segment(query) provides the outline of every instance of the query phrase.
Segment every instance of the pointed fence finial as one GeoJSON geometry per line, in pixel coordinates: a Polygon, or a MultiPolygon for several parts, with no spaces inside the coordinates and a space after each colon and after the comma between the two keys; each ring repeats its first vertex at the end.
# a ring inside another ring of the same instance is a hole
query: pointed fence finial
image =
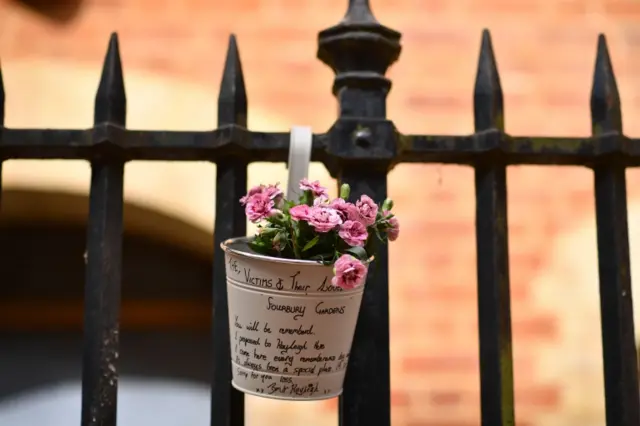
{"type": "Polygon", "coordinates": [[[0,125],[4,125],[5,107],[5,92],[4,87],[2,69],[0,64],[0,125]]]}
{"type": "Polygon", "coordinates": [[[371,9],[369,0],[349,0],[348,9],[341,23],[378,23],[378,22],[373,14],[371,9]]]}
{"type": "Polygon", "coordinates": [[[102,123],[107,122],[124,126],[126,121],[126,97],[122,67],[119,49],[118,37],[116,33],[112,33],[110,39],[107,53],[104,61],[101,78],[95,100],[94,123],[102,123]]]}
{"type": "Polygon", "coordinates": [[[609,53],[605,36],[601,33],[598,38],[597,52],[590,103],[591,107],[592,133],[595,135],[612,131],[622,132],[622,126],[621,103],[616,81],[609,53]]]}
{"type": "Polygon", "coordinates": [[[498,71],[490,34],[486,28],[482,34],[482,39],[474,91],[474,118],[476,131],[480,131],[494,128],[500,130],[504,130],[504,118],[503,95],[498,71]]]}
{"type": "Polygon", "coordinates": [[[218,103],[218,125],[234,124],[247,127],[247,98],[241,62],[235,35],[232,34],[229,39],[227,54],[220,89],[218,103]]]}

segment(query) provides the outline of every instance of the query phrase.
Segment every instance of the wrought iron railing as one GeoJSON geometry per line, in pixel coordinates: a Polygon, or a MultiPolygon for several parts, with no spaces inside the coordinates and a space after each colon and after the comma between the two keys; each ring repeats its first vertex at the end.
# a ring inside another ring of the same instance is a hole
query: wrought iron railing
{"type": "MultiPolygon", "coordinates": [[[[387,197],[387,172],[398,163],[456,163],[475,167],[478,298],[481,394],[481,422],[482,426],[514,425],[514,401],[508,246],[506,167],[515,164],[580,165],[594,170],[607,426],[639,426],[640,414],[631,294],[625,168],[640,166],[640,141],[623,136],[619,96],[604,35],[599,37],[591,98],[592,136],[579,138],[510,136],[504,132],[503,96],[489,32],[483,31],[474,95],[475,134],[458,136],[402,135],[386,117],[386,97],[392,85],[384,73],[400,54],[400,33],[379,24],[370,12],[368,0],[350,0],[347,14],[339,24],[319,33],[318,58],[336,72],[333,91],[340,105],[340,116],[326,133],[313,136],[312,160],[323,162],[333,176],[351,185],[353,194],[367,193],[379,202],[387,197]]],[[[227,302],[221,241],[246,233],[245,217],[237,200],[247,191],[247,164],[256,161],[287,161],[289,134],[253,132],[247,129],[247,102],[241,64],[235,38],[231,37],[219,96],[218,129],[210,131],[142,131],[125,129],[126,99],[117,36],[112,34],[95,102],[94,127],[85,130],[13,129],[0,126],[0,159],[79,159],[91,161],[92,172],[87,238],[82,399],[82,426],[116,424],[120,294],[124,163],[131,160],[211,161],[217,165],[213,307],[214,374],[212,379],[211,426],[244,425],[244,396],[230,386],[231,373],[227,302]]],[[[339,408],[341,426],[390,425],[390,392],[388,251],[382,246],[376,255],[379,266],[369,276],[339,408]]],[[[4,116],[4,91],[0,84],[0,125],[4,116]]]]}

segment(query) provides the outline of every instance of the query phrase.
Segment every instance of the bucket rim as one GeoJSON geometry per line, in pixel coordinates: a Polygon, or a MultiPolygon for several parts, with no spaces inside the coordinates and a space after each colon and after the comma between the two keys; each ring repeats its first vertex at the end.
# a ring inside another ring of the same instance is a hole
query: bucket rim
{"type": "MultiPolygon", "coordinates": [[[[329,267],[333,267],[333,265],[326,265],[319,261],[298,259],[281,258],[263,255],[254,252],[249,248],[248,243],[255,237],[249,236],[237,237],[228,239],[220,243],[221,249],[226,253],[231,253],[239,257],[256,260],[278,263],[296,265],[314,266],[326,268],[329,267]],[[231,247],[231,245],[238,244],[244,243],[245,250],[231,247]]],[[[375,256],[372,256],[364,263],[369,264],[373,262],[375,256]]]]}

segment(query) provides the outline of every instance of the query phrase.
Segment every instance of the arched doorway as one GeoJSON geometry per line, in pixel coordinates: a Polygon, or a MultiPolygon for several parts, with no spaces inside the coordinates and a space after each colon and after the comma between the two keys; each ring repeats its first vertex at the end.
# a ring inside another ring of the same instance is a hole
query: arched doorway
{"type": "MultiPolygon", "coordinates": [[[[3,204],[10,206],[0,217],[0,268],[2,275],[0,288],[0,424],[8,426],[40,425],[45,417],[49,425],[67,424],[80,416],[82,341],[82,308],[84,277],[85,222],[54,216],[42,217],[14,214],[22,208],[39,205],[42,211],[49,211],[53,200],[77,212],[86,211],[86,196],[32,191],[9,190],[3,193],[3,204]]],[[[122,289],[119,414],[122,424],[139,424],[141,419],[154,424],[207,424],[209,413],[211,290],[212,265],[211,254],[180,245],[162,235],[155,235],[130,228],[125,231],[123,247],[123,278],[122,289]]],[[[173,231],[210,238],[210,234],[151,210],[128,203],[125,207],[125,223],[143,217],[149,222],[169,226],[173,231]]]]}

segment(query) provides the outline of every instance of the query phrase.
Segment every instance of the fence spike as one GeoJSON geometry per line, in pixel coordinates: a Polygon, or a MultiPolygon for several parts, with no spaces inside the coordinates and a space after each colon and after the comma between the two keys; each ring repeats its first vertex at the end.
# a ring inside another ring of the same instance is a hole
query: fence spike
{"type": "Polygon", "coordinates": [[[5,95],[2,69],[0,63],[0,125],[4,125],[5,107],[5,95]]]}
{"type": "Polygon", "coordinates": [[[630,260],[625,153],[625,139],[622,134],[621,102],[605,37],[601,33],[598,38],[598,44],[590,103],[591,107],[592,133],[596,142],[607,147],[596,151],[604,154],[612,148],[612,156],[599,156],[593,164],[594,176],[600,306],[606,424],[620,426],[640,425],[640,412],[638,384],[638,371],[633,308],[632,282],[630,260]],[[603,139],[597,137],[604,134],[613,134],[603,139]]]}
{"type": "MultiPolygon", "coordinates": [[[[1,64],[0,65],[0,126],[3,126],[4,122],[5,102],[5,96],[3,80],[1,64]]],[[[2,159],[0,156],[0,207],[2,203],[2,159]]]]}
{"type": "Polygon", "coordinates": [[[113,32],[111,35],[107,52],[105,58],[98,90],[96,95],[95,102],[94,123],[110,122],[124,126],[126,121],[126,95],[117,33],[113,32]]]}
{"type": "Polygon", "coordinates": [[[592,129],[593,134],[600,134],[604,132],[613,131],[622,132],[622,125],[621,102],[606,40],[604,34],[600,34],[598,38],[597,52],[590,103],[591,103],[592,129]]]}
{"type": "Polygon", "coordinates": [[[475,129],[478,131],[494,128],[504,131],[504,119],[503,96],[498,69],[493,49],[490,33],[486,28],[482,33],[481,47],[474,90],[474,111],[475,129]]]}
{"type": "Polygon", "coordinates": [[[245,84],[239,52],[235,34],[230,34],[227,53],[219,95],[218,106],[218,125],[231,124],[235,124],[247,127],[247,98],[245,84]]]}
{"type": "MultiPolygon", "coordinates": [[[[240,426],[245,424],[245,405],[244,394],[231,387],[231,361],[228,347],[230,341],[228,315],[228,300],[226,291],[225,258],[220,246],[221,242],[236,235],[246,235],[246,218],[238,200],[247,190],[247,159],[237,156],[229,156],[216,161],[216,205],[214,245],[215,249],[213,272],[213,310],[214,314],[212,334],[214,357],[211,390],[211,408],[210,425],[240,426]]],[[[218,99],[218,126],[233,124],[247,127],[247,97],[240,57],[235,35],[230,34],[228,47],[218,99]]]]}
{"type": "Polygon", "coordinates": [[[369,0],[349,0],[348,9],[341,23],[372,23],[379,24],[372,11],[369,0]]]}

